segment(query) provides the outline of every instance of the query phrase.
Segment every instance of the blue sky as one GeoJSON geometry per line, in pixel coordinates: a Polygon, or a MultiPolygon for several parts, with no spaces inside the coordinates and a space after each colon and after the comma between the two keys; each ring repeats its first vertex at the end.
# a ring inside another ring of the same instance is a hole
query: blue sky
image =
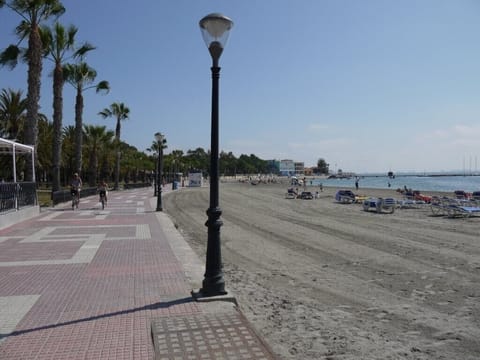
{"type": "MultiPolygon", "coordinates": [[[[384,0],[248,0],[238,1],[216,0],[142,0],[134,3],[124,0],[63,0],[67,12],[59,20],[65,25],[73,24],[79,28],[77,40],[90,42],[98,48],[87,56],[88,63],[98,71],[98,80],[109,80],[112,90],[108,95],[99,95],[92,91],[85,93],[84,123],[103,124],[114,130],[114,119],[102,120],[97,113],[114,102],[124,102],[131,110],[131,117],[122,124],[122,139],[142,151],[150,146],[157,131],[165,133],[168,143],[167,151],[210,147],[211,59],[199,31],[198,20],[212,12],[220,12],[232,18],[235,24],[220,62],[220,148],[236,155],[253,153],[264,159],[292,159],[313,166],[319,158],[324,158],[332,168],[358,172],[413,171],[436,171],[480,167],[480,2],[475,0],[406,0],[402,1],[384,0]]],[[[26,66],[20,63],[15,70],[0,69],[0,88],[26,89],[26,66]]],[[[4,7],[0,12],[0,49],[15,41],[12,33],[20,18],[4,7]]],[[[51,118],[52,110],[52,64],[45,61],[40,110],[51,118]]],[[[74,91],[66,84],[64,91],[64,125],[74,124],[74,91]]]]}

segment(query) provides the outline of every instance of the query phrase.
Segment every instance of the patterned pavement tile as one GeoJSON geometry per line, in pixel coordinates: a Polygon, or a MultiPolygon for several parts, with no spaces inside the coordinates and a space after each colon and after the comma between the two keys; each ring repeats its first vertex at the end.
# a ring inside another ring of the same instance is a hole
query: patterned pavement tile
{"type": "Polygon", "coordinates": [[[185,359],[206,359],[210,360],[227,359],[231,360],[238,359],[263,360],[270,360],[274,358],[271,352],[248,324],[245,318],[238,312],[231,313],[205,314],[158,319],[152,322],[152,331],[155,348],[156,360],[185,359]]]}
{"type": "Polygon", "coordinates": [[[20,296],[0,297],[0,318],[2,321],[0,324],[0,343],[9,334],[14,331],[15,328],[20,321],[31,308],[35,303],[39,297],[38,295],[24,295],[20,296]]]}
{"type": "Polygon", "coordinates": [[[178,353],[177,343],[193,356],[189,349],[203,350],[206,345],[209,354],[221,353],[229,358],[250,359],[252,348],[258,359],[268,359],[253,334],[235,319],[202,319],[202,307],[190,297],[190,285],[186,277],[184,264],[179,262],[150,204],[153,189],[139,189],[134,191],[111,192],[106,210],[99,210],[96,197],[82,199],[79,210],[71,210],[67,204],[45,212],[35,218],[0,231],[0,360],[127,359],[153,359],[154,353],[151,333],[153,319],[177,319],[181,322],[196,318],[196,323],[187,322],[193,329],[171,331],[171,322],[163,340],[174,359],[178,353]],[[219,342],[210,342],[210,331],[225,331],[217,333],[219,342]],[[231,321],[227,327],[217,326],[221,321],[231,321]],[[241,348],[240,342],[250,348],[249,352],[241,348]],[[201,341],[199,334],[206,337],[201,341]]]}

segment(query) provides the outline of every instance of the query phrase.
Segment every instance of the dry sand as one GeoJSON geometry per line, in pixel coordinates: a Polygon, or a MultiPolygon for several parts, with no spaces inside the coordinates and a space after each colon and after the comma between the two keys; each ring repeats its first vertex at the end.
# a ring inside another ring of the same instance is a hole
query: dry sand
{"type": "MultiPolygon", "coordinates": [[[[222,249],[226,286],[237,298],[242,310],[281,359],[328,359],[332,360],[387,359],[456,359],[467,360],[480,359],[480,217],[461,219],[433,216],[429,208],[399,209],[393,214],[365,213],[359,204],[344,205],[334,202],[335,188],[325,188],[317,200],[285,199],[286,185],[222,183],[220,198],[224,225],[221,229],[222,249]]],[[[168,194],[164,200],[164,209],[172,218],[194,250],[204,259],[207,239],[205,223],[209,197],[209,188],[191,188],[168,194]]],[[[392,190],[361,190],[359,194],[401,197],[392,190]]]]}

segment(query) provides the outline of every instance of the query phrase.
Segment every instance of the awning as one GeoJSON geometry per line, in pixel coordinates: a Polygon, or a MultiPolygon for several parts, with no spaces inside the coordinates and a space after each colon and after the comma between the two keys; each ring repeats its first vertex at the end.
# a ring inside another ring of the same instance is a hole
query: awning
{"type": "Polygon", "coordinates": [[[1,138],[0,139],[0,153],[6,153],[10,154],[15,152],[20,153],[33,153],[34,151],[34,147],[32,146],[22,144],[14,141],[1,138]]]}
{"type": "Polygon", "coordinates": [[[14,182],[17,182],[16,175],[16,153],[27,154],[31,154],[32,162],[31,160],[32,166],[32,170],[33,180],[35,183],[35,176],[34,153],[34,147],[32,146],[21,144],[11,140],[0,138],[0,154],[12,154],[13,164],[13,172],[14,182]]]}

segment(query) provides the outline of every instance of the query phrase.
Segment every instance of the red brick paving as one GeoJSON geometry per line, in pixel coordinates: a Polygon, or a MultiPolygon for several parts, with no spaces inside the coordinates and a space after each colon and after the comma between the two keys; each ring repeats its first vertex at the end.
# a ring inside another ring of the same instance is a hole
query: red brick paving
{"type": "Polygon", "coordinates": [[[7,238],[0,245],[0,262],[22,261],[27,263],[13,266],[0,266],[0,297],[19,295],[41,295],[31,309],[18,323],[13,333],[3,335],[3,341],[0,345],[0,359],[49,359],[152,359],[154,354],[150,332],[150,323],[153,318],[175,314],[180,315],[199,314],[200,310],[198,304],[192,301],[189,295],[191,289],[186,281],[182,266],[177,260],[169,246],[148,203],[152,189],[134,191],[137,196],[145,196],[144,211],[136,215],[137,202],[125,204],[124,196],[129,192],[110,193],[108,207],[103,211],[93,208],[97,201],[81,201],[79,210],[72,211],[69,207],[47,211],[36,218],[0,231],[0,236],[7,238]],[[69,259],[87,239],[75,239],[74,235],[87,236],[91,234],[106,234],[92,262],[61,265],[29,265],[28,261],[69,259]],[[47,226],[58,227],[38,242],[20,242],[26,237],[47,226]],[[137,224],[147,224],[150,230],[151,239],[137,239],[135,229],[137,224]],[[106,213],[105,219],[95,220],[96,213],[106,213]],[[56,216],[43,220],[53,212],[57,212],[56,216]],[[132,227],[115,227],[115,225],[132,225],[132,227]],[[109,225],[114,227],[108,228],[97,225],[109,225]]]}

